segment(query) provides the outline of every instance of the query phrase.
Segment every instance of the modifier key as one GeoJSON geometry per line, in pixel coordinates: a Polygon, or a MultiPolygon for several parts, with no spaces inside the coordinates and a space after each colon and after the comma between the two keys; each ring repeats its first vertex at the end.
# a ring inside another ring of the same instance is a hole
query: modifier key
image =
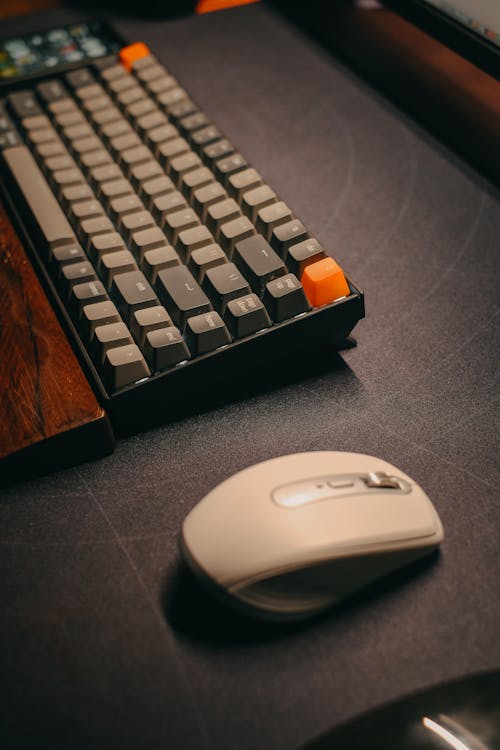
{"type": "Polygon", "coordinates": [[[279,278],[269,282],[266,286],[266,291],[264,297],[264,302],[272,318],[276,322],[280,322],[300,314],[307,312],[310,308],[301,283],[293,274],[288,274],[279,278]]]}
{"type": "Polygon", "coordinates": [[[149,377],[150,371],[138,347],[132,343],[124,346],[109,349],[106,353],[104,363],[104,375],[109,387],[113,390],[115,390],[143,379],[149,377]]]}
{"type": "Polygon", "coordinates": [[[161,300],[177,326],[183,327],[189,317],[211,311],[212,307],[208,298],[190,272],[185,266],[181,265],[159,271],[157,279],[156,289],[161,300]]]}

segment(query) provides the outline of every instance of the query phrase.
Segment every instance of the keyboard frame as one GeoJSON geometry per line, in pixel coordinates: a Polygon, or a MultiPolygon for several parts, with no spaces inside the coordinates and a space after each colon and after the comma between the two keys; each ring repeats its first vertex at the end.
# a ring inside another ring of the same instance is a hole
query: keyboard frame
{"type": "MultiPolygon", "coordinates": [[[[301,358],[306,354],[328,350],[338,350],[350,345],[347,339],[358,321],[365,316],[364,294],[346,273],[351,292],[349,296],[271,326],[248,337],[237,339],[227,346],[211,351],[111,393],[108,392],[49,273],[43,259],[38,252],[36,228],[30,220],[31,215],[7,168],[1,159],[0,174],[0,193],[22,241],[34,263],[38,275],[80,361],[98,400],[106,411],[116,432],[123,434],[153,424],[186,415],[198,408],[208,408],[222,392],[226,401],[231,398],[235,378],[256,368],[273,370],[298,350],[301,358]]],[[[90,60],[15,80],[10,86],[4,84],[0,86],[0,98],[22,88],[35,85],[45,80],[57,78],[72,70],[93,65],[90,60]]]]}

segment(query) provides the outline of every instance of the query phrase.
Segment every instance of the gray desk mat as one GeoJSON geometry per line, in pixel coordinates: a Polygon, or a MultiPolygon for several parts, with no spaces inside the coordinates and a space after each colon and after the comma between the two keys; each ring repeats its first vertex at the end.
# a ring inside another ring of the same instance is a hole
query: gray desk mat
{"type": "MultiPolygon", "coordinates": [[[[0,506],[0,743],[3,748],[188,748],[289,749],[360,712],[431,684],[500,664],[500,525],[498,505],[498,302],[496,277],[500,228],[498,196],[488,184],[321,49],[267,9],[258,6],[172,22],[120,20],[116,26],[131,39],[145,40],[366,292],[367,318],[357,328],[358,347],[342,355],[346,365],[273,384],[272,390],[121,441],[112,457],[2,491],[0,506]],[[183,516],[213,487],[239,469],[280,454],[325,449],[356,451],[378,455],[401,467],[426,489],[441,515],[447,533],[440,558],[431,565],[311,623],[284,631],[248,624],[218,608],[195,587],[180,565],[177,541],[183,516]]],[[[4,32],[51,25],[72,16],[59,12],[4,25],[4,32]]]]}

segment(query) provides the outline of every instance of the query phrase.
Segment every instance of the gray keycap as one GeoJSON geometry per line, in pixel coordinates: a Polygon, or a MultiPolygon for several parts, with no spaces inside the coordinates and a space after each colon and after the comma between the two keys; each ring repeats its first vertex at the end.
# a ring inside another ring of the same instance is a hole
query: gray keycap
{"type": "Polygon", "coordinates": [[[167,124],[167,118],[160,110],[156,108],[149,113],[138,117],[135,124],[140,133],[147,138],[148,132],[167,124]]]}
{"type": "Polygon", "coordinates": [[[292,218],[292,214],[287,205],[283,202],[277,202],[259,210],[257,217],[256,226],[257,232],[261,234],[269,241],[275,228],[282,224],[289,222],[292,218]]]}
{"type": "Polygon", "coordinates": [[[67,169],[53,172],[51,176],[51,181],[54,189],[57,194],[60,195],[62,190],[68,186],[80,184],[85,182],[83,175],[79,169],[75,168],[71,169],[67,169]]]}
{"type": "Polygon", "coordinates": [[[90,112],[90,117],[99,132],[102,134],[104,128],[109,125],[118,121],[121,116],[120,110],[113,106],[109,106],[91,113],[90,112]]]}
{"type": "Polygon", "coordinates": [[[80,263],[85,262],[87,258],[79,244],[74,244],[70,245],[65,245],[53,248],[50,258],[54,271],[55,275],[59,277],[63,266],[67,263],[76,262],[80,263]]]}
{"type": "Polygon", "coordinates": [[[177,103],[188,97],[187,91],[180,87],[176,87],[160,93],[157,97],[157,101],[168,112],[171,107],[177,103]]]}
{"type": "Polygon", "coordinates": [[[191,252],[188,265],[189,269],[198,281],[201,282],[207,270],[216,266],[228,262],[228,258],[222,249],[218,244],[214,243],[198,249],[191,252]]]}
{"type": "Polygon", "coordinates": [[[230,332],[234,338],[242,338],[250,335],[270,326],[271,322],[268,314],[261,300],[254,294],[249,294],[230,301],[228,302],[224,316],[224,320],[230,332]]]}
{"type": "Polygon", "coordinates": [[[220,140],[203,147],[201,150],[202,160],[212,169],[217,161],[233,153],[234,149],[233,145],[226,139],[220,139],[220,140]]]}
{"type": "Polygon", "coordinates": [[[215,237],[217,237],[221,226],[227,222],[242,216],[239,206],[234,199],[228,198],[227,199],[214,203],[208,207],[206,221],[208,227],[215,237]]]}
{"type": "Polygon", "coordinates": [[[123,216],[121,222],[121,229],[127,239],[129,240],[132,234],[138,231],[155,226],[155,222],[150,212],[145,210],[137,211],[123,216]]]}
{"type": "Polygon", "coordinates": [[[136,78],[144,83],[153,80],[166,74],[167,72],[164,66],[154,61],[153,56],[148,56],[145,58],[141,58],[141,60],[150,63],[145,65],[143,61],[143,66],[138,66],[139,60],[134,66],[134,71],[136,78]]]}
{"type": "Polygon", "coordinates": [[[157,110],[156,106],[153,100],[149,98],[143,98],[129,105],[126,109],[126,113],[131,121],[135,121],[143,116],[148,114],[157,110]]]}
{"type": "Polygon", "coordinates": [[[121,134],[115,137],[113,137],[109,140],[109,144],[112,150],[118,155],[127,150],[137,146],[142,145],[138,135],[131,130],[128,130],[125,134],[121,134]]]}
{"type": "Polygon", "coordinates": [[[132,148],[122,151],[119,156],[120,163],[125,173],[129,176],[131,168],[150,161],[153,160],[153,156],[150,150],[145,145],[139,145],[132,148]]]}
{"type": "Polygon", "coordinates": [[[93,335],[93,353],[97,361],[102,364],[106,359],[106,355],[111,349],[119,347],[125,347],[132,344],[132,337],[129,330],[121,320],[95,327],[93,335]]]}
{"type": "Polygon", "coordinates": [[[65,206],[67,211],[72,203],[84,200],[91,199],[95,197],[93,192],[89,185],[85,183],[67,187],[62,190],[61,195],[61,199],[65,206]]]}
{"type": "Polygon", "coordinates": [[[167,170],[171,160],[185,153],[189,153],[189,144],[182,138],[177,137],[166,141],[158,145],[158,147],[155,152],[157,158],[162,166],[167,170]]]}
{"type": "Polygon", "coordinates": [[[16,117],[20,119],[34,115],[42,114],[42,112],[34,94],[31,90],[22,90],[8,95],[7,99],[16,117]]]}
{"type": "Polygon", "coordinates": [[[6,163],[11,173],[26,201],[39,228],[43,243],[47,254],[56,247],[75,243],[76,238],[72,229],[29,150],[24,146],[18,146],[6,150],[3,155],[6,163]]]}
{"type": "Polygon", "coordinates": [[[72,148],[74,152],[78,155],[85,153],[89,151],[95,151],[99,149],[102,145],[100,140],[95,136],[90,136],[79,139],[74,140],[72,144],[72,148]]]}
{"type": "Polygon", "coordinates": [[[181,183],[183,175],[200,167],[201,165],[201,160],[193,151],[174,158],[169,162],[168,171],[169,175],[176,186],[179,187],[181,183]]]}
{"type": "Polygon", "coordinates": [[[179,211],[173,212],[166,215],[164,223],[162,227],[173,245],[175,246],[180,232],[194,227],[199,225],[198,217],[192,209],[188,208],[179,211]]]}
{"type": "Polygon", "coordinates": [[[86,250],[89,248],[92,238],[97,235],[110,233],[114,231],[113,223],[105,216],[102,217],[84,220],[80,223],[79,230],[79,234],[82,244],[86,250]]]}
{"type": "Polygon", "coordinates": [[[146,87],[153,96],[157,96],[163,92],[168,91],[176,87],[177,83],[176,79],[172,76],[166,75],[164,74],[151,80],[147,83],[146,87]]]}
{"type": "Polygon", "coordinates": [[[310,308],[301,283],[293,274],[289,273],[279,278],[272,280],[266,285],[266,289],[263,300],[266,307],[272,319],[277,322],[280,322],[300,314],[307,312],[310,308]]]}
{"type": "Polygon", "coordinates": [[[145,93],[140,87],[136,86],[137,87],[130,87],[123,91],[117,94],[116,99],[119,104],[125,109],[130,105],[135,102],[145,97],[145,93]]]}
{"type": "Polygon", "coordinates": [[[132,193],[116,198],[110,200],[109,209],[110,214],[114,222],[120,227],[123,217],[131,213],[144,210],[143,204],[139,197],[135,193],[131,192],[132,193]]]}
{"type": "Polygon", "coordinates": [[[127,322],[133,313],[140,308],[151,307],[155,306],[159,304],[157,296],[142,272],[136,270],[134,271],[115,275],[112,292],[117,303],[118,308],[122,313],[127,322]]]}
{"type": "Polygon", "coordinates": [[[146,206],[150,210],[153,206],[153,202],[155,198],[174,192],[175,187],[171,180],[165,174],[151,179],[149,179],[142,182],[140,188],[140,195],[146,206]]]}
{"type": "Polygon", "coordinates": [[[204,186],[211,184],[214,180],[213,175],[207,167],[202,167],[189,171],[182,176],[180,187],[181,187],[181,191],[190,202],[191,202],[195,191],[204,186]]]}
{"type": "Polygon", "coordinates": [[[158,227],[154,227],[136,232],[132,234],[130,239],[131,249],[141,263],[145,252],[168,244],[164,232],[158,227]]]}
{"type": "Polygon", "coordinates": [[[74,285],[94,280],[98,280],[93,266],[87,261],[82,262],[72,263],[65,264],[62,268],[60,277],[63,289],[66,293],[66,296],[69,297],[69,293],[74,285]]]}
{"type": "Polygon", "coordinates": [[[111,201],[133,194],[133,190],[131,184],[124,178],[108,181],[101,184],[99,190],[99,196],[105,205],[109,206],[111,201]]]}
{"type": "Polygon", "coordinates": [[[164,173],[157,161],[149,161],[132,168],[130,172],[130,178],[132,182],[139,191],[143,182],[152,179],[152,178],[164,176],[164,173]]]}
{"type": "Polygon", "coordinates": [[[98,235],[92,237],[89,244],[88,251],[89,256],[98,268],[99,267],[102,256],[106,254],[126,249],[121,235],[115,232],[111,232],[98,235]]]}
{"type": "Polygon", "coordinates": [[[166,268],[170,268],[180,264],[181,262],[177,252],[169,245],[164,245],[145,252],[142,262],[142,266],[145,274],[153,286],[156,282],[158,272],[166,268]]]}
{"type": "Polygon", "coordinates": [[[247,168],[248,164],[244,157],[239,153],[234,153],[220,160],[215,163],[215,174],[218,180],[222,182],[227,187],[229,177],[236,172],[241,171],[247,168]]]}
{"type": "Polygon", "coordinates": [[[80,162],[85,169],[90,170],[111,163],[112,160],[110,155],[105,149],[96,149],[96,150],[87,152],[80,155],[80,162]]]}
{"type": "Polygon", "coordinates": [[[123,178],[123,174],[118,165],[111,163],[96,167],[90,171],[90,179],[96,186],[105,181],[123,178]]]}
{"type": "Polygon", "coordinates": [[[158,274],[156,288],[162,302],[177,326],[184,327],[186,320],[191,316],[210,311],[212,307],[210,301],[187,268],[183,265],[161,270],[158,274]]]}
{"type": "Polygon", "coordinates": [[[134,343],[129,345],[109,348],[106,353],[104,363],[104,374],[107,382],[113,390],[121,388],[148,377],[150,375],[150,371],[138,347],[134,343]]]}
{"type": "Polygon", "coordinates": [[[294,244],[289,247],[284,259],[289,271],[300,279],[305,268],[312,263],[316,262],[326,257],[326,254],[324,250],[316,239],[311,238],[304,241],[294,244]]]}
{"type": "Polygon", "coordinates": [[[224,200],[227,198],[227,193],[220,183],[214,182],[194,191],[192,203],[194,209],[200,217],[203,222],[206,222],[208,210],[208,208],[214,204],[224,200]]]}
{"type": "Polygon", "coordinates": [[[208,126],[190,133],[189,137],[194,149],[199,152],[203,147],[215,142],[220,139],[221,139],[222,135],[218,128],[213,125],[208,126]]]}
{"type": "Polygon", "coordinates": [[[134,338],[140,347],[143,349],[145,337],[149,332],[163,328],[172,326],[172,320],[163,306],[158,305],[153,307],[139,309],[134,312],[131,319],[131,331],[134,338]]]}
{"type": "Polygon", "coordinates": [[[221,226],[218,237],[219,242],[227,254],[231,259],[236,243],[237,243],[255,234],[255,228],[248,218],[243,216],[226,223],[221,226]]]}
{"type": "Polygon", "coordinates": [[[277,202],[277,197],[273,190],[267,185],[262,185],[257,188],[255,188],[244,193],[241,199],[241,204],[243,212],[249,217],[251,221],[255,224],[258,211],[267,206],[277,202]]]}
{"type": "Polygon", "coordinates": [[[71,203],[70,213],[71,220],[79,221],[86,219],[95,218],[104,215],[104,210],[101,204],[94,199],[71,203]]]}
{"type": "Polygon", "coordinates": [[[113,120],[103,125],[100,131],[103,138],[105,138],[109,142],[112,138],[129,133],[133,132],[131,127],[127,121],[120,116],[120,119],[113,120]]]}
{"type": "Polygon", "coordinates": [[[153,370],[163,370],[176,365],[190,358],[190,352],[178,328],[174,326],[169,326],[171,327],[158,329],[150,332],[145,336],[144,346],[145,352],[153,370]]]}
{"type": "Polygon", "coordinates": [[[271,237],[270,243],[273,248],[282,258],[286,257],[288,250],[291,246],[307,239],[309,235],[307,230],[303,224],[297,219],[278,225],[274,230],[271,237]]]}
{"type": "Polygon", "coordinates": [[[73,124],[63,128],[63,133],[66,138],[72,141],[83,138],[94,136],[94,133],[92,129],[88,124],[84,123],[80,123],[76,124],[73,124]]]}
{"type": "Polygon", "coordinates": [[[226,326],[220,315],[217,312],[214,311],[191,317],[187,322],[185,334],[187,343],[190,350],[193,355],[200,355],[226,345],[230,343],[232,339],[226,326]]]}
{"type": "Polygon", "coordinates": [[[197,249],[214,243],[214,238],[206,226],[197,226],[193,228],[185,230],[179,233],[176,246],[185,263],[188,261],[192,252],[197,249]]]}
{"type": "Polygon", "coordinates": [[[160,158],[159,148],[161,144],[179,138],[178,132],[173,125],[166,123],[153,128],[146,133],[146,140],[149,146],[155,154],[156,158],[160,158]]]}
{"type": "Polygon", "coordinates": [[[101,258],[98,269],[101,276],[103,278],[108,289],[111,289],[114,278],[119,274],[124,274],[138,270],[135,260],[131,253],[127,250],[118,250],[120,251],[105,253],[101,258]]]}
{"type": "Polygon", "coordinates": [[[157,197],[153,199],[153,204],[152,211],[160,227],[164,227],[167,216],[171,213],[177,212],[183,208],[187,208],[187,203],[184,197],[179,192],[175,191],[157,197]]]}
{"type": "Polygon", "coordinates": [[[58,141],[59,139],[56,132],[53,128],[49,127],[38,130],[34,130],[27,133],[28,140],[34,144],[39,144],[48,142],[53,141],[58,141]]]}
{"type": "Polygon", "coordinates": [[[107,299],[106,301],[96,302],[84,305],[81,315],[81,327],[88,340],[92,340],[96,327],[114,323],[121,322],[118,312],[114,304],[107,299]]]}
{"type": "Polygon", "coordinates": [[[244,193],[261,185],[263,181],[258,172],[254,168],[249,168],[231,175],[228,179],[228,192],[239,204],[244,194],[244,193]]]}
{"type": "Polygon", "coordinates": [[[236,243],[233,259],[235,263],[250,283],[254,292],[259,296],[263,295],[267,282],[286,274],[286,269],[282,260],[261,235],[255,235],[236,243]]]}
{"type": "Polygon", "coordinates": [[[30,131],[41,129],[50,128],[51,124],[48,118],[44,115],[36,115],[34,116],[27,117],[22,120],[22,125],[25,130],[30,131]]]}
{"type": "Polygon", "coordinates": [[[107,80],[107,85],[108,89],[112,94],[117,95],[124,91],[128,89],[137,88],[136,82],[133,76],[126,73],[124,75],[120,75],[107,80]]]}
{"type": "Polygon", "coordinates": [[[228,301],[245,295],[251,292],[249,284],[237,268],[234,263],[227,263],[207,270],[203,283],[203,287],[212,301],[215,308],[219,310],[223,313],[228,301]]]}
{"type": "Polygon", "coordinates": [[[62,155],[68,152],[60,139],[55,141],[51,141],[35,145],[35,150],[42,159],[46,157],[57,155],[62,155]]]}
{"type": "Polygon", "coordinates": [[[75,284],[72,288],[70,294],[70,307],[74,316],[78,321],[81,317],[82,311],[85,306],[94,303],[104,302],[108,300],[107,292],[100,280],[94,279],[86,282],[75,284]]]}

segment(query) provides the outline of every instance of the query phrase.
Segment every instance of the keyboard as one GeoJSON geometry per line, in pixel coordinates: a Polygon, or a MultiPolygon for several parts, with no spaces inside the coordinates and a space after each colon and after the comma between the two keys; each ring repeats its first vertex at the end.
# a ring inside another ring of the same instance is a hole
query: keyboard
{"type": "Polygon", "coordinates": [[[20,86],[3,87],[0,93],[0,152],[3,194],[94,391],[116,428],[140,424],[146,414],[169,413],[198,394],[245,377],[250,372],[278,365],[288,354],[300,359],[310,350],[342,346],[364,312],[363,294],[225,133],[199,108],[179,81],[142,42],[124,46],[119,52],[55,74],[47,70],[20,86]]]}

